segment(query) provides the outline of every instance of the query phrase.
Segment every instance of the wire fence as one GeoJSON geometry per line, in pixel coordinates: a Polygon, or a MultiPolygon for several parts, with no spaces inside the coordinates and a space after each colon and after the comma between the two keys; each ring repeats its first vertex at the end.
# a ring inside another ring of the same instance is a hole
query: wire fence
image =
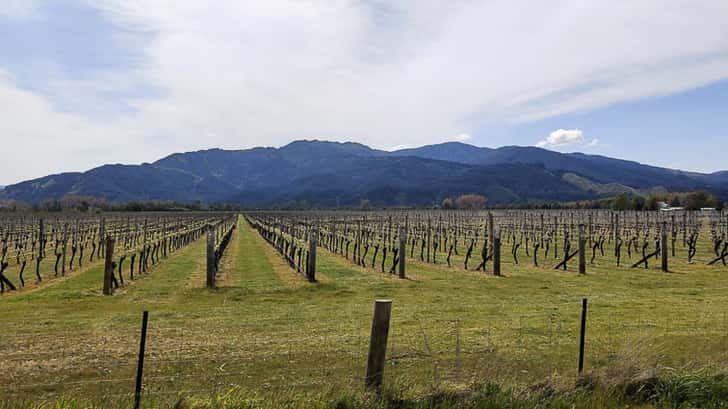
{"type": "MultiPolygon", "coordinates": [[[[151,310],[147,334],[142,395],[144,400],[173,401],[182,396],[219,394],[235,388],[259,395],[306,391],[319,393],[334,390],[361,390],[364,386],[372,322],[372,305],[365,304],[325,309],[292,304],[288,310],[258,317],[240,314],[240,306],[187,310],[151,310]]],[[[472,314],[479,306],[458,305],[445,311],[432,302],[418,306],[399,306],[394,300],[384,374],[386,384],[426,390],[444,385],[469,385],[487,382],[531,383],[555,376],[574,377],[577,370],[581,306],[578,302],[556,303],[546,306],[524,305],[523,311],[494,312],[487,314],[472,314]]],[[[138,361],[141,315],[137,313],[100,317],[90,313],[52,319],[37,318],[32,314],[23,322],[0,320],[0,398],[51,400],[64,396],[132,397],[134,390],[138,361]]],[[[629,309],[598,297],[589,304],[585,351],[587,371],[614,365],[646,366],[725,362],[728,352],[728,320],[716,305],[695,306],[689,308],[639,305],[631,314],[629,309]]]]}

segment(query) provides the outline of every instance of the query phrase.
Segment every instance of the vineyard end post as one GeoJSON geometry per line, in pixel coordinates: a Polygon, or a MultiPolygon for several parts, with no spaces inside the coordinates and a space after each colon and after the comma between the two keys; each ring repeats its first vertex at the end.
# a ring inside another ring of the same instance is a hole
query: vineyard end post
{"type": "Polygon", "coordinates": [[[579,274],[586,274],[586,252],[585,247],[586,243],[584,235],[584,225],[580,223],[578,233],[578,264],[579,274]]]}
{"type": "Polygon", "coordinates": [[[317,236],[317,232],[315,227],[309,232],[309,252],[308,279],[311,283],[316,281],[316,258],[317,236]]]}
{"type": "Polygon", "coordinates": [[[208,288],[215,288],[215,277],[216,273],[215,268],[215,237],[213,225],[209,225],[207,229],[207,249],[206,254],[207,258],[206,269],[206,284],[208,288]]]}
{"type": "Polygon", "coordinates": [[[399,230],[399,278],[404,279],[406,278],[406,235],[407,233],[405,227],[401,226],[399,230]]]}
{"type": "Polygon", "coordinates": [[[112,286],[112,282],[114,271],[113,263],[114,243],[114,237],[110,236],[106,240],[105,265],[104,269],[103,286],[103,295],[112,295],[113,291],[112,286]]]}
{"type": "Polygon", "coordinates": [[[669,272],[668,265],[668,246],[667,231],[666,222],[663,221],[661,225],[660,240],[661,267],[662,272],[669,272]]]}
{"type": "Polygon", "coordinates": [[[493,247],[493,272],[495,276],[501,276],[501,231],[500,226],[494,226],[493,247]]]}
{"type": "Polygon", "coordinates": [[[366,379],[366,387],[380,392],[383,380],[385,365],[387,344],[390,324],[391,310],[392,300],[376,300],[375,305],[370,338],[370,347],[368,357],[366,379]]]}

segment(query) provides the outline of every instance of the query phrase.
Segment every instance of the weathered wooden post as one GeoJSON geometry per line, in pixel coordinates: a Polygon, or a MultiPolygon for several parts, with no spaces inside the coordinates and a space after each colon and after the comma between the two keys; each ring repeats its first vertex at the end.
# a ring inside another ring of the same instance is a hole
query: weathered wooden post
{"type": "Polygon", "coordinates": [[[615,213],[614,226],[614,230],[615,228],[614,235],[614,256],[617,257],[619,252],[619,248],[617,244],[620,238],[620,234],[619,229],[620,229],[619,218],[619,213],[615,213]]]}
{"type": "Polygon", "coordinates": [[[501,235],[500,226],[495,226],[493,233],[493,273],[496,277],[501,275],[501,235]]]}
{"type": "Polygon", "coordinates": [[[68,224],[66,223],[65,222],[64,227],[62,241],[62,251],[63,251],[61,263],[62,263],[61,270],[61,275],[65,275],[66,267],[65,268],[66,262],[67,245],[68,237],[67,238],[68,230],[68,224]]]}
{"type": "Polygon", "coordinates": [[[590,210],[588,217],[588,229],[589,243],[590,247],[593,243],[593,232],[594,234],[593,227],[593,215],[590,210]]]}
{"type": "Polygon", "coordinates": [[[43,218],[40,218],[39,223],[38,244],[38,252],[37,257],[42,260],[44,257],[44,239],[45,235],[44,226],[44,222],[43,218]]]}
{"type": "Polygon", "coordinates": [[[399,231],[399,249],[398,253],[399,261],[399,279],[406,279],[406,236],[407,234],[405,226],[400,226],[399,231]]]}
{"type": "Polygon", "coordinates": [[[166,258],[167,256],[167,232],[166,223],[167,219],[165,217],[163,220],[162,233],[161,237],[162,237],[161,241],[162,245],[162,257],[166,258]]]}
{"type": "Polygon", "coordinates": [[[114,245],[115,241],[114,237],[110,236],[106,239],[105,260],[104,272],[103,289],[103,295],[112,295],[113,291],[112,285],[114,270],[113,261],[114,245]]]}
{"type": "Polygon", "coordinates": [[[149,256],[148,251],[147,243],[148,241],[148,221],[145,217],[143,231],[143,242],[142,246],[143,246],[142,254],[143,264],[142,269],[139,269],[143,272],[147,272],[147,257],[149,256]]]}
{"type": "Polygon", "coordinates": [[[490,250],[492,251],[494,240],[494,219],[492,214],[489,210],[487,218],[489,237],[491,249],[490,250]]]}
{"type": "Polygon", "coordinates": [[[98,256],[104,256],[104,244],[106,239],[105,226],[105,217],[102,217],[99,222],[99,247],[98,256]]]}
{"type": "Polygon", "coordinates": [[[370,340],[370,345],[367,366],[367,370],[365,383],[367,388],[374,389],[379,393],[383,382],[383,377],[385,366],[387,345],[390,323],[392,300],[376,300],[375,305],[370,340]]]}
{"type": "Polygon", "coordinates": [[[206,284],[208,288],[215,288],[215,278],[216,274],[215,263],[215,239],[214,228],[212,225],[208,225],[207,230],[207,256],[206,273],[207,271],[206,280],[206,284]]]}
{"type": "Polygon", "coordinates": [[[672,257],[675,257],[676,253],[675,244],[677,232],[676,223],[676,217],[674,213],[671,215],[670,232],[670,248],[672,257]]]}
{"type": "Polygon", "coordinates": [[[432,244],[431,237],[431,219],[432,218],[428,217],[427,226],[427,232],[426,236],[427,244],[426,254],[427,260],[428,263],[432,262],[431,257],[430,259],[431,253],[430,248],[432,244]]]}
{"type": "Polygon", "coordinates": [[[360,251],[362,243],[362,234],[361,220],[357,220],[357,228],[355,236],[355,240],[354,253],[352,259],[357,265],[360,264],[360,259],[361,251],[360,251]]]}
{"type": "Polygon", "coordinates": [[[307,277],[310,282],[316,282],[316,259],[317,237],[317,231],[314,226],[309,233],[309,255],[307,273],[307,277]]]}
{"type": "Polygon", "coordinates": [[[667,231],[666,222],[663,221],[661,225],[660,238],[660,243],[661,265],[661,269],[664,273],[669,271],[668,266],[668,248],[667,231]]]}
{"type": "Polygon", "coordinates": [[[579,223],[578,230],[578,264],[579,274],[586,274],[586,241],[584,235],[584,225],[579,223]]]}

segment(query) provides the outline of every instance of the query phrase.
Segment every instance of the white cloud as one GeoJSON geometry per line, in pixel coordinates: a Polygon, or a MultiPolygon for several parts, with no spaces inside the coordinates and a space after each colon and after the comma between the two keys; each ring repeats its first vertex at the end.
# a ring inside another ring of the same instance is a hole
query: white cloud
{"type": "Polygon", "coordinates": [[[472,137],[470,134],[465,133],[461,133],[452,138],[455,141],[464,142],[469,140],[473,138],[472,137]]]}
{"type": "Polygon", "coordinates": [[[116,162],[120,151],[130,160],[140,159],[138,155],[128,155],[134,151],[125,145],[130,141],[140,140],[141,135],[132,133],[127,125],[117,128],[112,125],[88,120],[74,115],[56,112],[47,101],[30,92],[17,89],[10,82],[7,75],[0,70],[0,104],[3,118],[0,122],[0,141],[3,146],[9,147],[2,159],[3,165],[1,175],[5,183],[17,181],[19,176],[33,177],[65,171],[80,171],[103,162],[116,162]]]}
{"type": "MultiPolygon", "coordinates": [[[[22,91],[6,77],[0,77],[0,99],[4,108],[0,141],[9,150],[33,154],[4,157],[0,185],[62,170],[81,169],[99,163],[149,161],[171,152],[213,147],[236,148],[283,145],[293,139],[337,135],[381,148],[394,145],[413,146],[439,142],[451,134],[456,141],[476,132],[487,121],[523,122],[598,107],[612,103],[680,91],[728,77],[728,1],[649,0],[633,2],[563,0],[558,2],[494,1],[483,2],[395,1],[389,3],[269,0],[264,2],[217,1],[213,4],[191,0],[88,0],[89,6],[97,7],[124,32],[148,32],[143,41],[134,38],[128,42],[137,62],[131,70],[105,72],[68,82],[86,93],[67,92],[93,102],[73,101],[75,106],[119,107],[118,98],[130,109],[112,116],[58,109],[43,95],[22,91]],[[110,97],[93,91],[110,86],[121,83],[146,84],[160,91],[152,97],[110,97]]],[[[4,0],[0,12],[12,10],[4,0]]],[[[12,0],[12,4],[23,6],[24,0],[12,0]]]]}
{"type": "Polygon", "coordinates": [[[559,129],[550,133],[546,139],[541,141],[536,144],[540,147],[553,146],[560,146],[583,142],[584,140],[583,132],[578,129],[565,130],[567,129],[559,129]]]}
{"type": "Polygon", "coordinates": [[[589,142],[587,143],[587,147],[593,147],[598,146],[600,145],[600,141],[598,138],[594,138],[589,142]]]}
{"type": "Polygon", "coordinates": [[[398,145],[396,146],[395,146],[384,149],[385,151],[392,152],[405,149],[409,149],[412,147],[405,145],[398,145]]]}
{"type": "Polygon", "coordinates": [[[0,17],[23,19],[32,17],[40,5],[40,0],[3,0],[0,3],[0,17]]]}

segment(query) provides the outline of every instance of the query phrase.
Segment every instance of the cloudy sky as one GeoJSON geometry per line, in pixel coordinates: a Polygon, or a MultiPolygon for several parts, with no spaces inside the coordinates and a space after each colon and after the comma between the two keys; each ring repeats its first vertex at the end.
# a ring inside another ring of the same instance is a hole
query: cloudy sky
{"type": "Polygon", "coordinates": [[[1,0],[0,5],[0,138],[2,149],[0,185],[58,172],[85,170],[102,163],[136,163],[151,161],[170,153],[216,147],[280,146],[296,139],[354,140],[382,149],[459,140],[481,146],[524,145],[608,155],[670,167],[704,171],[728,169],[728,0],[547,1],[334,1],[62,0],[1,0]]]}

